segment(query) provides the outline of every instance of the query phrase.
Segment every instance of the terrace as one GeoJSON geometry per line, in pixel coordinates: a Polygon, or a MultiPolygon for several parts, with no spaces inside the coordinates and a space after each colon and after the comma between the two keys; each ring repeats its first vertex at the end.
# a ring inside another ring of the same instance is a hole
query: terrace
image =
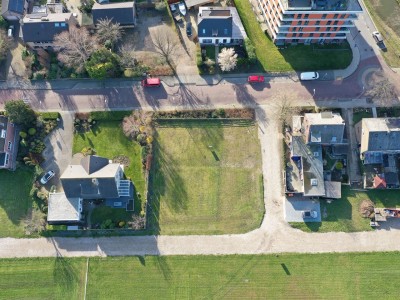
{"type": "Polygon", "coordinates": [[[287,10],[301,10],[322,11],[362,11],[361,7],[357,0],[284,0],[285,5],[287,10]]]}

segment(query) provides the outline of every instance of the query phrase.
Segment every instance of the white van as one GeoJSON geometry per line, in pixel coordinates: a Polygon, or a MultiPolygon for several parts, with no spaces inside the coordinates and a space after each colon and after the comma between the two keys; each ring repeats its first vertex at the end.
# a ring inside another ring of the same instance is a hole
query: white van
{"type": "Polygon", "coordinates": [[[7,36],[11,38],[12,37],[13,37],[14,26],[12,25],[10,25],[8,29],[8,31],[7,36]]]}
{"type": "Polygon", "coordinates": [[[315,80],[319,78],[319,76],[318,72],[302,72],[300,75],[300,80],[315,80]]]}

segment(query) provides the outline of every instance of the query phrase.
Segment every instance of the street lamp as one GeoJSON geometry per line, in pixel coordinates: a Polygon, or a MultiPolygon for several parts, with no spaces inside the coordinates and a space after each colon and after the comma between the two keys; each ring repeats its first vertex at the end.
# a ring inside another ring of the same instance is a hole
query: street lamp
{"type": "Polygon", "coordinates": [[[354,37],[353,38],[354,41],[357,36],[361,31],[362,30],[358,30],[358,31],[354,37]]]}
{"type": "Polygon", "coordinates": [[[316,90],[314,87],[313,92],[313,98],[315,96],[316,90]]]}

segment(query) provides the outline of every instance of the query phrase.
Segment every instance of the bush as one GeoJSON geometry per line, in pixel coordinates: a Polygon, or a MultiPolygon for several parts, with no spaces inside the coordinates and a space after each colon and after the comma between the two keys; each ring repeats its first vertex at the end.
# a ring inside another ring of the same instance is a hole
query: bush
{"type": "Polygon", "coordinates": [[[25,139],[27,137],[27,133],[22,131],[19,133],[19,134],[22,139],[25,139]]]}
{"type": "Polygon", "coordinates": [[[258,60],[257,59],[255,48],[250,39],[248,38],[246,38],[244,44],[248,59],[249,63],[254,63],[258,60]]]}
{"type": "Polygon", "coordinates": [[[343,163],[339,161],[340,162],[336,162],[335,168],[338,170],[342,170],[343,168],[343,163]]]}
{"type": "Polygon", "coordinates": [[[39,80],[43,80],[45,78],[43,73],[37,72],[36,74],[35,72],[34,79],[39,80]]]}
{"type": "Polygon", "coordinates": [[[108,78],[113,77],[120,77],[121,71],[119,57],[105,48],[101,48],[93,53],[90,58],[85,64],[86,70],[91,78],[100,79],[108,78]]]}
{"type": "Polygon", "coordinates": [[[146,135],[144,134],[138,134],[136,138],[136,139],[139,144],[144,145],[146,142],[146,135]]]}
{"type": "Polygon", "coordinates": [[[96,152],[93,148],[89,147],[84,147],[81,151],[81,152],[84,156],[91,155],[95,155],[96,153],[96,152]]]}
{"type": "Polygon", "coordinates": [[[164,11],[166,8],[166,3],[162,0],[161,1],[156,3],[155,5],[155,9],[158,11],[164,11]]]}
{"type": "Polygon", "coordinates": [[[31,136],[35,135],[36,133],[36,129],[35,128],[31,128],[28,130],[28,134],[31,136]]]}

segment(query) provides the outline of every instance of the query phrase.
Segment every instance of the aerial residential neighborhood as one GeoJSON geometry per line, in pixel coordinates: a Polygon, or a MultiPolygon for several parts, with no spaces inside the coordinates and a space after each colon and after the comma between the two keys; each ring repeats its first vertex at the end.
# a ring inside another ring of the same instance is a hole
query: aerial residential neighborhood
{"type": "Polygon", "coordinates": [[[160,0],[138,1],[106,0],[2,0],[0,22],[0,299],[353,299],[394,299],[398,297],[397,261],[400,233],[400,5],[397,0],[160,0]]]}

